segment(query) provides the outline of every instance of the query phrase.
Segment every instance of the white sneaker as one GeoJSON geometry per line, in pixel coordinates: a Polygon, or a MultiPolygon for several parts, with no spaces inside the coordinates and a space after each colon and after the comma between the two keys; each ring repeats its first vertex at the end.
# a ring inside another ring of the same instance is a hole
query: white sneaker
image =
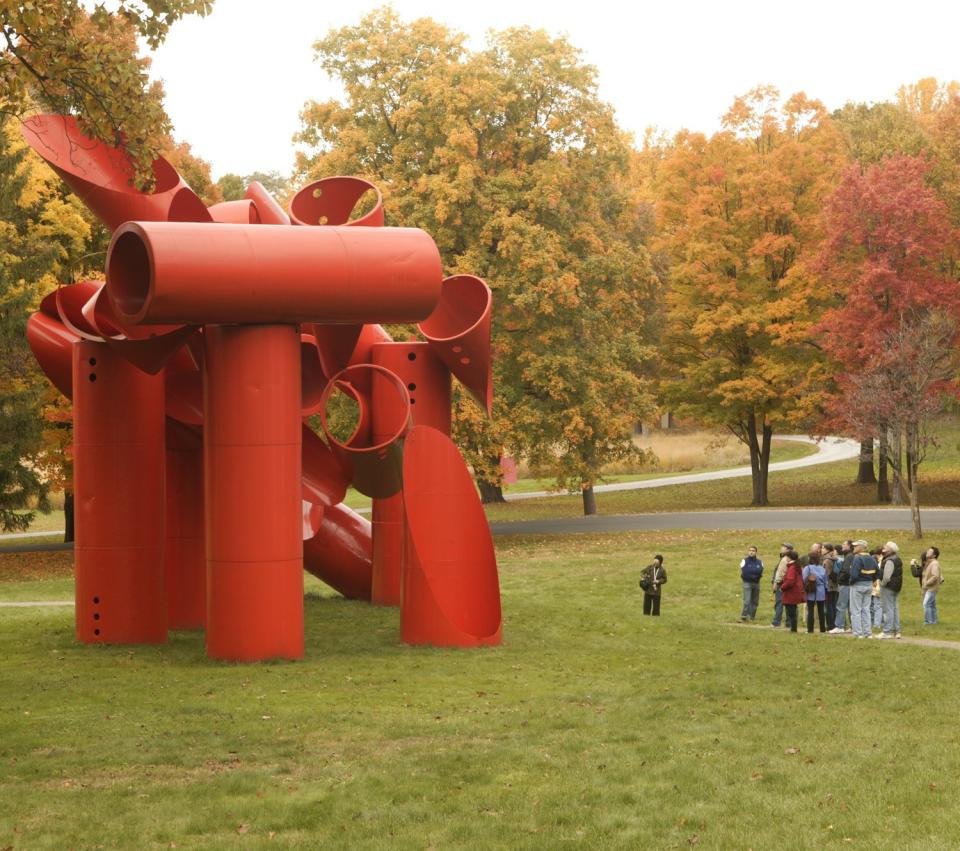
{"type": "Polygon", "coordinates": [[[841,628],[836,627],[830,630],[829,630],[828,634],[843,634],[844,630],[841,628]]]}
{"type": "Polygon", "coordinates": [[[852,633],[852,628],[847,628],[843,630],[846,633],[852,633]]]}
{"type": "Polygon", "coordinates": [[[857,639],[864,639],[868,637],[863,635],[858,634],[854,637],[857,639]]]}
{"type": "Polygon", "coordinates": [[[902,634],[899,632],[898,631],[895,635],[896,640],[897,639],[901,639],[902,638],[902,634]]]}
{"type": "Polygon", "coordinates": [[[868,639],[876,639],[879,637],[871,633],[865,636],[864,637],[868,639]]]}
{"type": "Polygon", "coordinates": [[[889,639],[893,639],[893,635],[888,634],[884,633],[882,633],[874,637],[879,640],[889,639]]]}

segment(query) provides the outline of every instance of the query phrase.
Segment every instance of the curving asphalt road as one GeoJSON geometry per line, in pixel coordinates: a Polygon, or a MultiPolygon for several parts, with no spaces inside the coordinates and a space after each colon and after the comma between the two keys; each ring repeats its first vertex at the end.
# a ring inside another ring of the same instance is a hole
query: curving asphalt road
{"type": "MultiPolygon", "coordinates": [[[[859,457],[860,443],[850,439],[835,437],[829,437],[818,440],[806,435],[778,435],[777,439],[790,440],[812,444],[818,448],[816,453],[798,459],[770,464],[769,471],[774,472],[797,469],[859,457]]],[[[750,466],[742,466],[717,471],[669,476],[639,481],[617,483],[594,486],[594,492],[599,493],[654,488],[680,484],[694,483],[752,476],[750,466]]],[[[528,493],[505,494],[505,500],[512,501],[541,497],[562,495],[555,492],[537,491],[528,493]]]]}

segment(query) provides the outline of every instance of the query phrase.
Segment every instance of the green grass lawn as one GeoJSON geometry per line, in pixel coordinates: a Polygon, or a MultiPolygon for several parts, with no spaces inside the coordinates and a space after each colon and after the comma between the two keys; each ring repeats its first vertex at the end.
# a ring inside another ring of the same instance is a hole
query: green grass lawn
{"type": "MultiPolygon", "coordinates": [[[[960,652],[899,642],[869,642],[740,626],[737,561],[749,542],[769,558],[784,535],[811,542],[816,532],[681,532],[501,540],[499,552],[505,618],[503,647],[477,651],[414,649],[398,645],[398,611],[341,600],[311,583],[306,601],[307,659],[297,664],[230,665],[206,661],[200,634],[176,632],[164,647],[80,647],[74,639],[70,609],[0,609],[0,848],[470,848],[634,848],[806,849],[822,845],[868,849],[949,849],[960,847],[960,756],[953,709],[960,699],[960,652]],[[641,617],[637,575],[654,551],[664,552],[669,573],[661,619],[641,617]]],[[[960,541],[956,533],[937,536],[946,572],[937,637],[960,638],[960,616],[951,569],[960,541]]],[[[908,581],[902,604],[905,635],[921,634],[920,604],[908,581]]],[[[0,600],[42,593],[39,581],[24,589],[1,569],[0,600]]],[[[69,592],[69,580],[53,572],[50,597],[69,592]]]]}

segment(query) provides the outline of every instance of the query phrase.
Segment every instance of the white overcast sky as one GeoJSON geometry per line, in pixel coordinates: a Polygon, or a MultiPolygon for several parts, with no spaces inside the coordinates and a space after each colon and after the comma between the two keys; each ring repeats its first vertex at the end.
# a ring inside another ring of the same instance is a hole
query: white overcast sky
{"type": "MultiPolygon", "coordinates": [[[[849,100],[872,102],[893,98],[898,86],[930,75],[942,80],[960,79],[960,54],[956,40],[960,27],[960,4],[947,0],[760,2],[743,0],[628,2],[585,0],[578,3],[529,0],[478,0],[469,4],[431,0],[394,0],[393,7],[406,20],[428,16],[470,36],[470,47],[482,48],[486,30],[526,25],[565,35],[598,70],[599,94],[615,108],[620,125],[640,136],[650,124],[671,132],[683,127],[712,133],[733,98],[759,83],[772,83],[785,94],[803,91],[834,109],[849,100]]],[[[305,102],[337,96],[339,89],[313,60],[312,43],[332,28],[357,23],[362,15],[384,3],[368,0],[332,4],[307,0],[216,0],[211,16],[179,21],[153,58],[153,75],[164,80],[167,106],[178,139],[191,143],[195,153],[211,162],[215,178],[229,172],[291,171],[299,111],[305,102]]]]}

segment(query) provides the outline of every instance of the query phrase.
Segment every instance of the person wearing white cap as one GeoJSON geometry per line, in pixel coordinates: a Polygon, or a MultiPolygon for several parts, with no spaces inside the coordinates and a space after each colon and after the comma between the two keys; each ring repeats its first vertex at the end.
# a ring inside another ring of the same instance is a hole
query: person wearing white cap
{"type": "Polygon", "coordinates": [[[898,545],[892,540],[883,545],[881,557],[880,594],[883,614],[881,639],[901,638],[899,595],[902,587],[903,575],[902,561],[898,554],[898,545]]]}
{"type": "Polygon", "coordinates": [[[850,587],[851,621],[854,635],[858,638],[872,638],[871,628],[870,602],[873,583],[879,571],[876,561],[867,551],[868,545],[864,539],[852,542],[855,554],[850,571],[850,587]]]}

